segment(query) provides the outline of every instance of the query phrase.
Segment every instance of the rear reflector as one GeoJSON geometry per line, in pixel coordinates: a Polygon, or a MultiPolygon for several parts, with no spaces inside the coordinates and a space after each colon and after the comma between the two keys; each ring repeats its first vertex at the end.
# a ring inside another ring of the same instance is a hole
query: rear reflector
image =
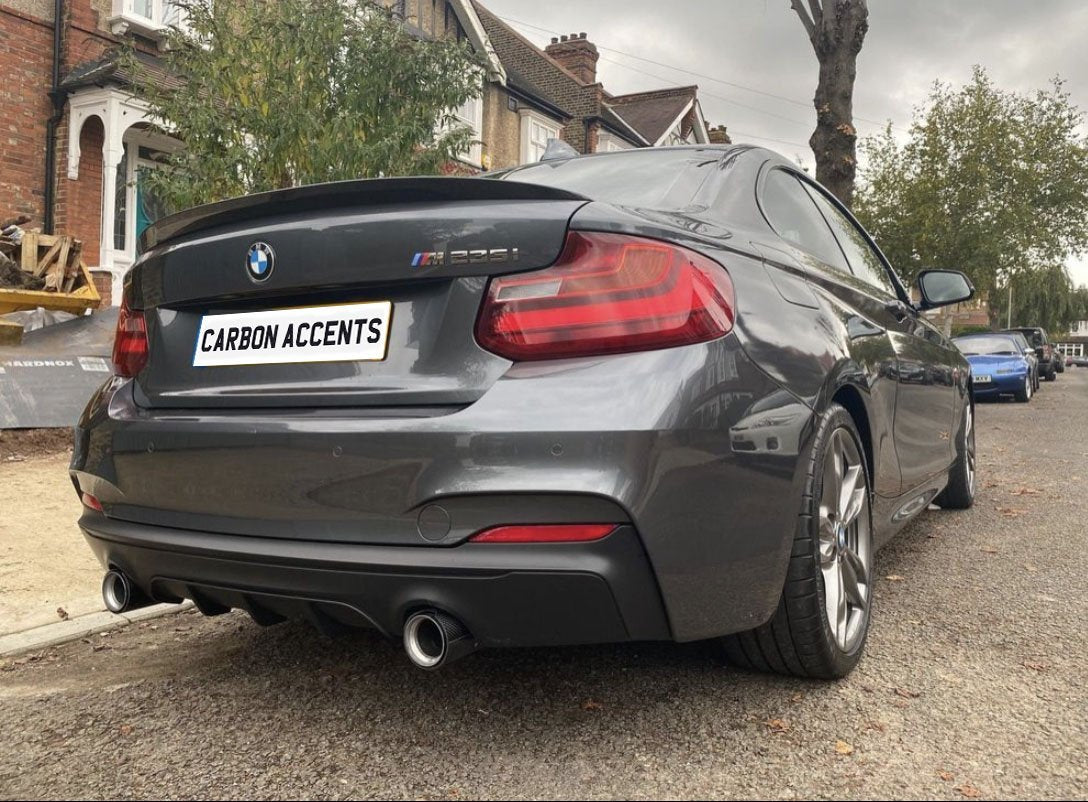
{"type": "Polygon", "coordinates": [[[83,492],[81,498],[83,504],[88,507],[99,512],[103,512],[103,507],[97,498],[89,493],[83,492]]]}
{"type": "Polygon", "coordinates": [[[617,524],[544,524],[542,525],[508,525],[491,528],[478,533],[469,538],[470,542],[485,543],[538,543],[583,542],[599,540],[605,537],[615,530],[617,524]]]}
{"type": "Polygon", "coordinates": [[[543,270],[492,279],[477,325],[477,340],[483,348],[514,361],[608,354],[662,348],[707,341],[726,335],[734,323],[734,290],[726,269],[704,255],[660,241],[623,235],[588,232],[570,232],[557,263],[543,270]]]}
{"type": "Polygon", "coordinates": [[[119,311],[112,356],[112,360],[116,374],[123,377],[134,377],[144,368],[148,357],[148,344],[145,319],[142,311],[131,310],[126,293],[119,311]]]}

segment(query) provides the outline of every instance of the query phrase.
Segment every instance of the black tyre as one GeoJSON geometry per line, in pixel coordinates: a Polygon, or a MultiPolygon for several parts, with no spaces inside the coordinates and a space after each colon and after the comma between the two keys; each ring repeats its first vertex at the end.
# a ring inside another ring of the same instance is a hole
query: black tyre
{"type": "Polygon", "coordinates": [[[975,432],[974,421],[974,407],[972,402],[968,400],[961,419],[961,426],[957,436],[957,457],[950,470],[948,485],[933,501],[943,509],[967,509],[973,505],[977,485],[975,432]]]}
{"type": "Polygon", "coordinates": [[[1052,363],[1045,373],[1045,381],[1055,381],[1057,376],[1056,369],[1052,363]]]}
{"type": "Polygon", "coordinates": [[[805,677],[831,679],[843,677],[855,667],[861,657],[869,628],[872,593],[872,529],[868,471],[860,436],[849,413],[838,404],[833,404],[821,416],[810,461],[785,584],[777,610],[769,622],[753,630],[722,638],[727,659],[739,667],[805,677]]]}
{"type": "Polygon", "coordinates": [[[1023,385],[1015,394],[1015,397],[1018,402],[1028,402],[1031,400],[1033,392],[1033,385],[1030,374],[1025,377],[1023,385]]]}

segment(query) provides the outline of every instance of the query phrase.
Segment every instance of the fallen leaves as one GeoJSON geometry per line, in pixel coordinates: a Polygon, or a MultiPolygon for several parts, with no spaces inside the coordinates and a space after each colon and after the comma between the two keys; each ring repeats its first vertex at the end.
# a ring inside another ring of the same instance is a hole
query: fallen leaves
{"type": "Polygon", "coordinates": [[[905,579],[902,575],[894,574],[889,574],[884,577],[885,580],[892,582],[899,582],[905,579]]]}
{"type": "Polygon", "coordinates": [[[997,548],[991,547],[984,547],[979,550],[983,553],[988,554],[998,554],[1001,552],[997,548]]]}
{"type": "Polygon", "coordinates": [[[843,756],[848,756],[854,753],[854,747],[850,744],[842,740],[837,740],[835,746],[836,753],[843,756]]]}
{"type": "Polygon", "coordinates": [[[939,770],[937,773],[940,779],[947,782],[955,780],[955,775],[951,772],[944,770],[939,770]]]}
{"type": "Polygon", "coordinates": [[[1024,667],[1032,671],[1041,672],[1046,671],[1049,667],[1047,663],[1036,661],[1029,661],[1025,660],[1020,664],[1024,667]]]}
{"type": "Polygon", "coordinates": [[[965,797],[970,798],[976,798],[982,795],[979,789],[969,782],[965,782],[960,785],[955,787],[956,790],[965,797]]]}
{"type": "Polygon", "coordinates": [[[894,692],[898,696],[905,699],[915,699],[920,697],[922,693],[913,690],[897,687],[894,692]]]}
{"type": "Polygon", "coordinates": [[[997,509],[1004,517],[1013,518],[1018,517],[1026,513],[1028,510],[1008,507],[997,507],[997,509]]]}
{"type": "Polygon", "coordinates": [[[587,699],[581,703],[581,709],[585,711],[598,711],[603,709],[603,704],[592,699],[587,699]]]}
{"type": "Polygon", "coordinates": [[[766,720],[765,724],[772,733],[777,735],[789,732],[790,726],[787,722],[782,719],[776,718],[766,720]]]}

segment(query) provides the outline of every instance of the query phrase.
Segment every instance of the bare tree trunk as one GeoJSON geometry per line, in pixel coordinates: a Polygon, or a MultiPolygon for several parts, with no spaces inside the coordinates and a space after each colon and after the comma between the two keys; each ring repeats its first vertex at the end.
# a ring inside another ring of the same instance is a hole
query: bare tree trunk
{"type": "Polygon", "coordinates": [[[791,0],[791,5],[802,21],[819,62],[819,74],[814,103],[817,114],[817,125],[809,141],[815,157],[817,169],[816,178],[848,207],[852,204],[856,167],[856,130],[853,124],[852,98],[856,74],[856,61],[868,29],[868,12],[866,0],[807,0],[807,9],[804,0],[791,0]]]}

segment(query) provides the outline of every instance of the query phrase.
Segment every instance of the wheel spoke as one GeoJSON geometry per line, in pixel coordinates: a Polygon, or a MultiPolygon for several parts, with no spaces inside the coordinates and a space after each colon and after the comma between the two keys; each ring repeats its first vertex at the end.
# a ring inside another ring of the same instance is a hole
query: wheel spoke
{"type": "Polygon", "coordinates": [[[852,494],[846,509],[843,515],[843,523],[848,526],[853,523],[857,519],[863,508],[866,494],[866,489],[863,487],[856,487],[852,494]]]}
{"type": "Polygon", "coordinates": [[[844,523],[848,523],[851,519],[850,511],[853,505],[855,495],[860,481],[861,469],[860,463],[846,467],[840,490],[840,496],[838,502],[840,518],[844,523]]]}
{"type": "Polygon", "coordinates": [[[821,512],[819,524],[818,542],[821,567],[827,566],[834,560],[836,548],[836,535],[834,525],[829,516],[821,512]]]}
{"type": "Polygon", "coordinates": [[[835,558],[822,572],[825,594],[825,607],[828,623],[840,647],[844,644],[846,609],[846,600],[843,585],[841,562],[835,558]]]}
{"type": "Polygon", "coordinates": [[[844,592],[847,599],[856,607],[863,607],[867,602],[867,590],[868,580],[867,573],[864,563],[856,552],[847,548],[842,555],[842,567],[844,592]]]}

